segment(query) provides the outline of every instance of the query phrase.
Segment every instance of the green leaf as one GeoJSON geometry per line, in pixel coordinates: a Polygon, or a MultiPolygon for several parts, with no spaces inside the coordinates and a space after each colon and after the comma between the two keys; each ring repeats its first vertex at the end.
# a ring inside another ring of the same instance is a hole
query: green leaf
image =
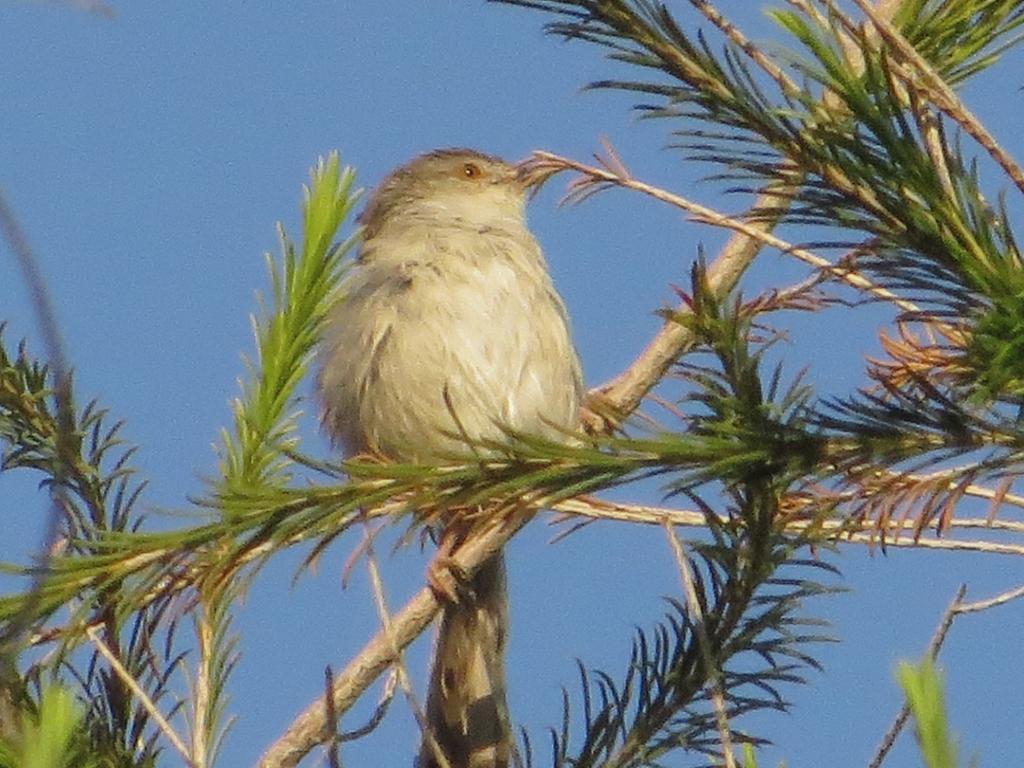
{"type": "Polygon", "coordinates": [[[946,709],[943,676],[937,671],[931,658],[927,658],[918,665],[902,662],[899,667],[897,677],[904,691],[915,722],[919,745],[928,768],[955,768],[957,764],[957,746],[950,734],[946,709]]]}
{"type": "Polygon", "coordinates": [[[72,762],[75,756],[71,747],[76,731],[82,723],[83,713],[72,694],[59,685],[52,685],[44,690],[39,705],[37,718],[26,713],[23,717],[23,744],[20,764],[21,768],[62,768],[76,764],[72,762]]]}

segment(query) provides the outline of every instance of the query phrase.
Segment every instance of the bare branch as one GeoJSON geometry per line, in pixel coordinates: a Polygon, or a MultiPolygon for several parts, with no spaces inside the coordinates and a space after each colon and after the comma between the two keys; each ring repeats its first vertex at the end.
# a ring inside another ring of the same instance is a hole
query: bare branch
{"type": "Polygon", "coordinates": [[[86,630],[87,635],[98,651],[107,661],[116,675],[128,687],[154,720],[161,731],[176,750],[180,753],[186,764],[192,768],[198,768],[197,764],[190,755],[187,747],[149,696],[99,636],[97,629],[91,627],[86,630]]]}
{"type": "Polygon", "coordinates": [[[698,635],[698,643],[711,691],[711,697],[715,711],[725,768],[737,768],[732,746],[732,737],[722,687],[721,670],[714,657],[704,621],[704,616],[697,593],[692,570],[682,542],[678,537],[669,518],[664,518],[663,527],[669,540],[682,580],[688,608],[698,635]]]}
{"type": "MultiPolygon", "coordinates": [[[[962,600],[966,592],[966,585],[961,584],[952,601],[947,608],[930,642],[927,654],[932,660],[936,658],[941,647],[956,616],[960,611],[962,600]]],[[[868,768],[879,768],[885,757],[891,749],[909,717],[910,709],[908,704],[904,703],[890,728],[886,733],[871,763],[868,768]]]]}
{"type": "Polygon", "coordinates": [[[364,519],[364,543],[365,557],[375,603],[384,633],[392,644],[392,651],[395,655],[394,672],[398,683],[406,697],[410,708],[439,768],[451,768],[450,762],[434,736],[423,709],[414,691],[402,651],[394,642],[392,628],[392,618],[387,602],[383,581],[373,545],[374,538],[379,529],[371,531],[369,521],[364,519]]]}
{"type": "MultiPolygon", "coordinates": [[[[858,530],[850,520],[831,520],[820,522],[796,520],[787,523],[786,530],[795,534],[813,527],[832,536],[837,543],[851,542],[870,546],[975,551],[985,553],[1024,556],[1024,545],[982,540],[959,540],[947,537],[939,539],[919,537],[898,537],[901,532],[915,532],[915,520],[891,520],[882,531],[874,530],[858,530]]],[[[662,526],[667,518],[675,526],[703,528],[707,526],[707,517],[703,512],[643,505],[636,505],[604,501],[588,497],[557,502],[552,509],[574,516],[662,526]]],[[[1024,533],[1024,523],[1011,521],[994,521],[990,523],[984,519],[972,519],[951,520],[950,528],[972,528],[1024,533]]]]}
{"type": "Polygon", "coordinates": [[[759,48],[755,45],[733,24],[727,19],[707,0],[690,0],[691,4],[714,25],[731,41],[745,53],[767,74],[774,80],[786,94],[802,94],[802,88],[798,85],[759,48]]]}
{"type": "Polygon", "coordinates": [[[1008,603],[1010,601],[1024,597],[1024,585],[1007,591],[988,599],[977,601],[970,603],[961,603],[957,608],[956,612],[960,614],[975,612],[979,612],[1008,603]]]}
{"type": "MultiPolygon", "coordinates": [[[[956,616],[967,613],[983,611],[1006,603],[1024,596],[1024,586],[1015,588],[988,599],[969,603],[962,602],[966,592],[966,585],[961,585],[952,601],[945,611],[928,648],[927,655],[934,660],[937,656],[940,649],[956,616]]],[[[868,768],[879,768],[905,724],[910,714],[909,706],[905,703],[891,725],[868,768]]]]}
{"type": "MultiPolygon", "coordinates": [[[[394,697],[397,687],[397,680],[398,676],[395,670],[392,670],[385,682],[377,705],[368,721],[362,726],[356,729],[338,734],[337,739],[342,742],[359,739],[371,733],[382,721],[394,697]]],[[[334,711],[332,698],[326,698],[325,704],[330,722],[337,721],[337,715],[334,711]]],[[[330,679],[330,686],[329,690],[333,691],[333,672],[330,679]]]]}

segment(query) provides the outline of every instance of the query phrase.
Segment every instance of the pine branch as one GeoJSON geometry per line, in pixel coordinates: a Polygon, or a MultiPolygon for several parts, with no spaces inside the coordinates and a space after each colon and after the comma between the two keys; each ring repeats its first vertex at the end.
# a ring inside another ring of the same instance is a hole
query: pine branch
{"type": "MultiPolygon", "coordinates": [[[[905,530],[893,510],[920,505],[915,535],[934,517],[952,526],[951,509],[976,481],[1010,475],[1022,454],[1019,427],[988,401],[1020,398],[1020,259],[1006,215],[985,203],[977,173],[944,134],[934,112],[965,113],[932,76],[966,77],[995,59],[961,16],[922,65],[904,50],[900,32],[877,21],[871,35],[846,20],[831,29],[812,13],[776,16],[807,48],[809,60],[781,65],[761,52],[705,2],[693,2],[728,40],[720,56],[701,38],[687,35],[662,5],[652,2],[541,2],[517,3],[566,16],[552,31],[605,46],[617,59],[676,82],[607,81],[597,84],[652,95],[662,103],[642,106],[650,115],[710,122],[715,130],[679,132],[695,158],[726,166],[734,177],[766,193],[746,220],[703,214],[703,221],[733,227],[738,233],[712,269],[695,273],[694,290],[631,369],[599,391],[616,421],[629,414],[686,350],[714,360],[680,368],[692,389],[680,434],[596,440],[581,446],[552,446],[525,437],[498,460],[447,468],[381,466],[365,463],[320,467],[332,478],[347,470],[354,480],[346,486],[296,490],[288,485],[296,460],[294,387],[305,371],[341,253],[329,247],[348,188],[318,212],[307,205],[305,252],[321,272],[305,272],[296,251],[282,236],[285,266],[272,272],[272,308],[255,323],[260,360],[236,407],[234,433],[225,435],[224,482],[206,502],[223,514],[211,524],[162,536],[101,536],[73,558],[52,563],[39,605],[43,616],[84,590],[133,589],[119,610],[131,610],[192,586],[208,589],[214,613],[231,601],[225,588],[276,551],[303,541],[315,542],[310,561],[352,525],[359,507],[400,513],[482,503],[503,508],[563,503],[567,498],[643,477],[668,476],[673,492],[693,495],[709,482],[725,488],[733,502],[729,516],[701,510],[714,541],[700,550],[704,620],[685,610],[637,644],[645,679],[632,667],[621,687],[601,676],[602,710],[588,725],[583,754],[626,762],[657,757],[682,743],[708,755],[717,748],[722,718],[783,701],[774,686],[797,678],[796,668],[812,662],[798,646],[809,638],[783,633],[795,604],[815,590],[757,594],[794,552],[811,541],[824,541],[828,520],[814,519],[794,537],[784,524],[807,477],[849,483],[827,506],[835,512],[882,470],[906,460],[922,470],[943,458],[984,447],[990,455],[958,476],[926,482],[909,472],[896,472],[871,488],[880,532],[905,530]],[[901,308],[935,324],[951,323],[955,362],[942,363],[945,379],[929,380],[925,347],[900,351],[892,370],[877,367],[879,387],[833,403],[831,412],[815,408],[800,385],[782,390],[778,373],[762,383],[759,351],[744,347],[755,312],[727,294],[763,243],[810,253],[770,234],[779,220],[839,226],[854,239],[840,245],[858,254],[858,262],[818,263],[822,269],[888,292],[917,291],[930,315],[907,303],[901,308]],[[726,658],[753,649],[774,660],[752,696],[743,691],[759,679],[725,667],[726,658]],[[715,634],[703,645],[722,651],[714,663],[696,656],[697,624],[715,634]],[[701,691],[721,671],[721,702],[716,719],[701,691]],[[792,71],[810,80],[818,97],[794,87],[792,71]],[[627,718],[623,702],[636,693],[640,708],[627,718]],[[965,401],[973,391],[987,402],[965,401]],[[210,559],[186,557],[189,548],[210,559]]],[[[323,726],[345,711],[437,611],[432,594],[418,595],[332,684],[331,697],[317,702],[264,757],[265,764],[289,765],[335,730],[323,726]]],[[[200,633],[207,641],[198,754],[215,744],[219,693],[230,665],[227,613],[210,614],[200,633]]],[[[500,546],[527,518],[514,514],[457,553],[468,573],[500,546]]],[[[998,37],[1019,23],[1012,7],[989,1],[970,22],[998,37]]],[[[640,188],[614,157],[594,180],[640,188]]],[[[73,638],[98,621],[87,606],[62,636],[73,638]]],[[[117,436],[96,428],[91,443],[102,454],[117,436]]],[[[0,602],[0,616],[25,608],[24,600],[0,602]]],[[[340,190],[335,160],[332,189],[340,190]]]]}
{"type": "Polygon", "coordinates": [[[1013,0],[905,0],[900,5],[892,23],[924,60],[934,67],[938,76],[952,85],[957,85],[998,62],[1000,55],[1021,41],[1021,34],[1017,31],[1024,22],[1024,9],[1013,0]]]}
{"type": "MultiPolygon", "coordinates": [[[[61,453],[62,430],[51,408],[50,373],[22,350],[12,361],[0,344],[0,438],[13,447],[5,456],[4,468],[32,468],[46,473],[53,488],[64,489],[67,514],[66,551],[37,569],[10,569],[27,574],[38,573],[38,588],[27,594],[0,597],[0,616],[12,627],[12,618],[30,615],[37,635],[58,639],[63,649],[57,663],[88,634],[117,674],[94,661],[80,679],[91,705],[86,725],[104,752],[146,760],[156,755],[155,733],[149,727],[156,703],[165,695],[171,672],[180,661],[165,650],[163,659],[153,650],[159,632],[167,633],[166,649],[170,649],[175,621],[164,627],[161,620],[173,595],[194,584],[205,599],[198,625],[202,667],[195,699],[197,719],[194,744],[202,761],[211,760],[223,730],[219,722],[225,680],[234,662],[227,612],[237,581],[212,578],[211,561],[233,576],[233,563],[209,558],[211,548],[223,552],[227,537],[266,523],[243,513],[241,526],[228,515],[219,522],[164,534],[138,533],[141,519],[130,512],[143,487],[131,485],[130,458],[134,449],[120,450],[119,425],[105,427],[105,412],[90,404],[76,417],[71,453],[61,453]],[[54,611],[74,603],[72,619],[55,634],[43,627],[54,611]],[[126,644],[122,638],[124,623],[135,622],[126,644]]],[[[336,155],[318,168],[306,200],[306,239],[301,259],[285,239],[285,266],[272,273],[275,307],[257,326],[263,377],[246,390],[236,409],[236,442],[226,438],[224,486],[218,498],[232,499],[258,488],[274,489],[287,481],[287,453],[293,442],[295,388],[306,370],[338,273],[340,261],[351,241],[327,252],[340,222],[353,206],[351,171],[341,172],[336,155]]]]}
{"type": "Polygon", "coordinates": [[[788,62],[827,95],[824,101],[788,87],[773,62],[752,52],[747,38],[718,21],[707,3],[695,3],[727,36],[722,55],[714,54],[701,35],[689,36],[661,4],[643,1],[578,2],[529,2],[524,4],[564,18],[547,26],[550,32],[608,47],[611,58],[662,73],[670,80],[602,81],[594,85],[652,94],[663,103],[638,107],[651,115],[714,124],[711,134],[689,127],[679,131],[694,159],[728,167],[729,174],[759,186],[792,183],[794,171],[806,175],[782,220],[841,228],[869,238],[841,245],[865,251],[858,265],[895,292],[910,288],[937,313],[955,313],[970,323],[971,341],[963,356],[979,397],[1015,401],[1024,390],[1024,373],[1018,369],[1024,312],[1018,301],[1024,273],[1007,216],[985,204],[975,172],[947,142],[941,123],[934,122],[933,107],[957,120],[1016,179],[1016,169],[941,80],[938,71],[964,76],[992,63],[997,56],[979,58],[981,28],[995,41],[1020,25],[1020,13],[1002,2],[974,2],[944,23],[933,13],[921,27],[935,29],[942,43],[927,50],[948,57],[936,66],[915,52],[892,24],[872,6],[870,35],[830,3],[827,19],[802,2],[803,13],[776,11],[771,16],[804,46],[810,58],[788,62]]]}
{"type": "Polygon", "coordinates": [[[344,272],[344,258],[359,239],[356,234],[337,246],[331,245],[341,224],[350,214],[361,194],[353,189],[355,174],[351,168],[341,169],[337,152],[321,159],[313,171],[311,187],[304,188],[304,238],[301,252],[297,251],[279,226],[283,262],[278,266],[268,253],[266,259],[271,279],[272,305],[252,320],[257,346],[257,364],[248,363],[251,379],[243,384],[243,394],[234,402],[235,432],[223,434],[221,497],[263,486],[286,487],[289,479],[290,454],[296,449],[297,387],[306,376],[327,315],[344,272]]]}
{"type": "MultiPolygon", "coordinates": [[[[637,407],[642,399],[669,368],[694,342],[684,325],[668,322],[630,367],[614,379],[588,392],[588,403],[591,417],[587,424],[591,431],[600,432],[612,429],[637,407]]],[[[735,234],[708,268],[709,282],[714,289],[723,293],[730,291],[765,243],[768,235],[785,212],[796,191],[799,173],[795,167],[788,167],[789,177],[762,194],[745,217],[728,219],[712,214],[700,219],[708,223],[733,227],[735,234]]],[[[734,25],[724,18],[711,3],[704,0],[691,0],[694,6],[717,27],[790,97],[802,90],[734,25]]],[[[551,2],[545,3],[505,0],[514,4],[566,15],[577,20],[566,25],[548,25],[549,32],[571,36],[584,25],[600,25],[601,7],[593,3],[551,2]],[[574,5],[587,10],[572,10],[574,5]]],[[[613,166],[603,163],[611,175],[607,176],[595,169],[575,166],[576,170],[589,174],[594,181],[629,186],[695,213],[693,206],[682,203],[680,198],[640,183],[633,183],[621,162],[613,166]]],[[[537,153],[536,158],[541,166],[546,161],[562,161],[565,167],[573,167],[571,162],[545,153],[537,153]]],[[[852,271],[845,276],[860,287],[871,288],[869,280],[859,284],[861,277],[852,271]]],[[[896,4],[890,3],[879,11],[885,17],[895,12],[896,4]]],[[[863,72],[863,60],[859,59],[852,68],[856,72],[863,72]]],[[[818,258],[816,267],[832,267],[818,258]]],[[[657,16],[651,5],[647,16],[657,16]]],[[[608,37],[593,41],[608,44],[608,37]]],[[[645,40],[637,37],[636,42],[643,46],[645,40]]],[[[686,312],[689,308],[680,306],[678,312],[686,312]]],[[[665,18],[668,12],[662,9],[660,15],[665,18]]]]}
{"type": "MultiPolygon", "coordinates": [[[[142,761],[156,756],[158,750],[151,716],[130,693],[122,678],[110,666],[116,662],[144,689],[149,700],[158,701],[167,694],[167,674],[178,661],[173,655],[154,650],[162,645],[155,640],[163,632],[169,645],[174,625],[163,622],[169,601],[162,595],[135,613],[126,606],[126,597],[132,590],[119,573],[106,573],[106,578],[84,582],[71,575],[75,587],[65,591],[63,599],[53,600],[52,575],[64,568],[60,564],[100,558],[107,539],[133,535],[144,519],[134,510],[146,484],[137,482],[130,464],[135,448],[124,445],[120,436],[122,424],[107,425],[107,412],[92,402],[72,415],[72,438],[60,449],[61,433],[50,369],[32,359],[23,343],[13,359],[0,339],[0,440],[9,447],[4,456],[3,470],[28,469],[44,474],[44,486],[63,489],[62,547],[34,569],[15,569],[35,578],[36,586],[21,595],[3,598],[0,613],[7,632],[23,623],[37,635],[56,611],[71,599],[79,605],[78,612],[94,616],[88,630],[101,640],[114,663],[94,656],[84,674],[68,668],[82,688],[82,698],[90,704],[85,713],[85,726],[96,749],[110,755],[132,755],[142,761]],[[62,460],[61,450],[71,450],[62,460]]],[[[38,660],[24,673],[30,678],[48,668],[58,673],[65,657],[84,637],[78,632],[61,636],[61,653],[38,660]]]]}

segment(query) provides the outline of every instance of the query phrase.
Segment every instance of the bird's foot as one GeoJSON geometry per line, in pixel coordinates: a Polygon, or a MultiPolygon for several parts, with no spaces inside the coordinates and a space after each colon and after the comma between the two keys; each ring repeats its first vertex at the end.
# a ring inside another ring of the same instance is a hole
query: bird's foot
{"type": "Polygon", "coordinates": [[[472,597],[471,579],[464,569],[454,558],[454,552],[460,542],[454,537],[446,533],[442,538],[437,553],[428,566],[426,575],[427,583],[436,598],[443,604],[458,604],[472,597]]]}

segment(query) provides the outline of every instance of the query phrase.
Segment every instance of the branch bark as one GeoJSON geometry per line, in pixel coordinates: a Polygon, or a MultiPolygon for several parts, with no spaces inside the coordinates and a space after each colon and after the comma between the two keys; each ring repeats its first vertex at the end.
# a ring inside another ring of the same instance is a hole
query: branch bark
{"type": "MultiPolygon", "coordinates": [[[[609,412],[619,421],[637,408],[643,398],[665,374],[673,363],[695,342],[692,331],[676,321],[668,321],[629,367],[615,378],[590,390],[588,394],[590,409],[598,413],[609,412]]],[[[732,289],[764,245],[759,238],[736,232],[709,266],[707,274],[710,286],[717,293],[725,293],[732,289]]],[[[779,208],[779,201],[788,195],[790,189],[781,189],[762,195],[755,203],[753,209],[772,207],[779,208]]],[[[770,231],[777,219],[750,221],[750,226],[764,232],[770,231]]],[[[691,311],[685,304],[680,304],[676,311],[682,314],[691,311]]]]}
{"type": "MultiPolygon", "coordinates": [[[[330,695],[335,717],[343,715],[374,680],[396,661],[400,652],[426,630],[441,607],[438,599],[429,588],[424,588],[411,599],[403,609],[392,617],[388,627],[380,630],[334,680],[330,695]]],[[[286,731],[264,754],[258,764],[260,768],[292,768],[316,746],[330,738],[334,725],[328,721],[328,703],[324,694],[316,698],[292,723],[286,731]]],[[[455,565],[471,575],[503,546],[530,518],[526,515],[514,515],[470,538],[451,556],[455,565]]]]}
{"type": "MultiPolygon", "coordinates": [[[[930,642],[927,652],[927,656],[935,660],[958,613],[966,592],[966,585],[962,584],[958,589],[952,601],[947,608],[930,642]]],[[[908,703],[904,703],[885,736],[868,768],[879,768],[892,747],[909,718],[910,710],[908,703]]]]}

